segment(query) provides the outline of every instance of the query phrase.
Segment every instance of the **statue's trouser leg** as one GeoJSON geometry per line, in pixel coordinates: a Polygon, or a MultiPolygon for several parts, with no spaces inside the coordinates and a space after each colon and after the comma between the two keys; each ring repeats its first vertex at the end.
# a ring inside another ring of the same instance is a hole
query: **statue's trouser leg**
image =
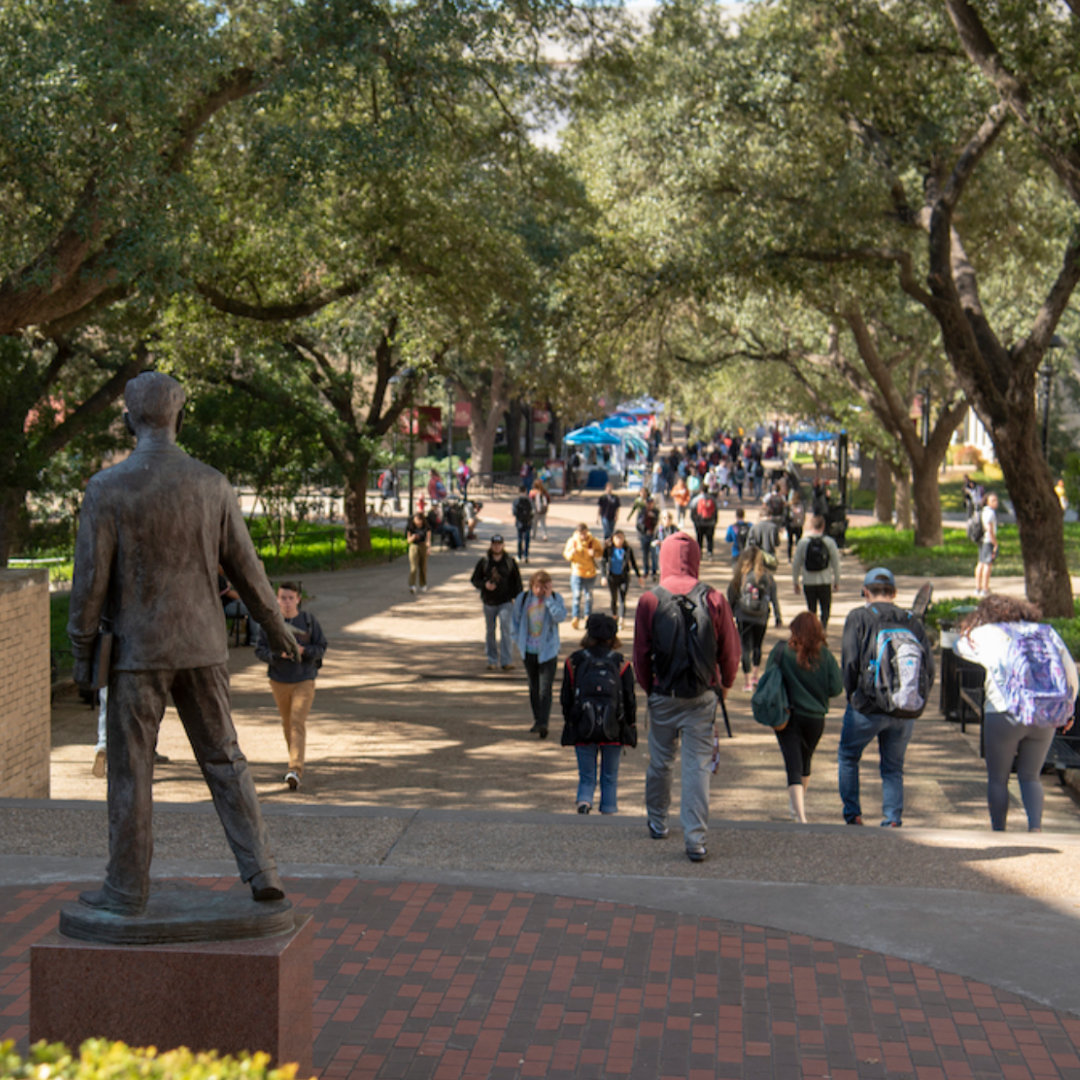
{"type": "Polygon", "coordinates": [[[152,819],[152,784],[154,755],[159,727],[164,711],[171,672],[155,671],[114,671],[110,676],[106,723],[107,729],[108,806],[110,855],[104,890],[112,899],[128,904],[144,903],[149,891],[149,873],[153,850],[152,819]]]}
{"type": "Polygon", "coordinates": [[[276,869],[253,780],[246,758],[240,749],[231,716],[228,674],[226,665],[175,671],[171,687],[173,699],[209,789],[243,880],[248,881],[259,872],[276,869]]]}

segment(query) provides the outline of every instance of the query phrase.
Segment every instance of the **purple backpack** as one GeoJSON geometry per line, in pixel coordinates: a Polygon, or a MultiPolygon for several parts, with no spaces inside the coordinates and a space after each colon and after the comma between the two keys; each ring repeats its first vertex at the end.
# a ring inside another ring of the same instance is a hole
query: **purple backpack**
{"type": "Polygon", "coordinates": [[[1062,645],[1056,633],[1049,625],[1032,623],[999,623],[1009,640],[1004,668],[1007,673],[1002,689],[1008,713],[1023,726],[1062,727],[1073,715],[1074,701],[1060,653],[1062,645]]]}

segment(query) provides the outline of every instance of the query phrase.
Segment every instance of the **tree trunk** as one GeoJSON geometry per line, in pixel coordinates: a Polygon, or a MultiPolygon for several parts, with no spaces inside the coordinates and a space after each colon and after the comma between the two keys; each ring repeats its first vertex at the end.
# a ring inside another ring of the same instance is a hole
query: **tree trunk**
{"type": "Polygon", "coordinates": [[[911,481],[909,469],[905,466],[899,468],[893,467],[893,477],[895,488],[896,529],[900,531],[912,528],[911,481]]]}
{"type": "Polygon", "coordinates": [[[931,547],[940,546],[943,540],[942,515],[937,473],[938,460],[929,460],[929,455],[925,455],[920,467],[912,469],[912,476],[910,498],[914,505],[915,521],[914,543],[916,547],[931,547]]]}
{"type": "Polygon", "coordinates": [[[346,532],[346,550],[351,554],[360,554],[372,551],[370,527],[367,514],[367,494],[370,456],[365,454],[345,476],[344,520],[346,532]]]}
{"type": "Polygon", "coordinates": [[[8,564],[8,560],[15,554],[22,539],[25,522],[26,498],[27,493],[24,488],[0,488],[0,568],[5,568],[8,564]]]}
{"type": "Polygon", "coordinates": [[[877,466],[877,485],[875,491],[875,518],[878,523],[892,525],[895,500],[895,494],[892,470],[888,463],[878,454],[875,459],[877,466]]]}
{"type": "Polygon", "coordinates": [[[505,424],[506,438],[510,453],[510,471],[516,474],[520,472],[522,460],[521,445],[522,413],[521,402],[520,398],[513,398],[505,414],[505,424]]]}
{"type": "Polygon", "coordinates": [[[1053,488],[1053,477],[1041,451],[1035,408],[1025,409],[1017,407],[1010,410],[1008,422],[992,431],[993,440],[1008,492],[1014,504],[1024,565],[1025,587],[1028,600],[1038,606],[1046,618],[1072,617],[1074,613],[1070,576],[1065,552],[1062,509],[1053,488]]]}

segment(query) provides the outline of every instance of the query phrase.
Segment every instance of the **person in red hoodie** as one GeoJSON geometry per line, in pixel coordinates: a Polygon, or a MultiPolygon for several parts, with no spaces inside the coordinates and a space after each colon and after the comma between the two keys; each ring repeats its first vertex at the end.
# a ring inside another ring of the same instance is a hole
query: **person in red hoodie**
{"type": "Polygon", "coordinates": [[[742,656],[739,636],[726,596],[697,579],[702,555],[698,542],[680,531],[664,540],[659,553],[660,585],[643,594],[638,604],[635,625],[633,657],[636,679],[647,696],[650,721],[648,739],[650,761],[646,778],[646,804],[649,833],[655,839],[666,839],[675,750],[681,735],[681,821],[687,854],[691,861],[702,862],[707,856],[706,845],[713,732],[718,695],[725,695],[734,683],[742,656]]]}

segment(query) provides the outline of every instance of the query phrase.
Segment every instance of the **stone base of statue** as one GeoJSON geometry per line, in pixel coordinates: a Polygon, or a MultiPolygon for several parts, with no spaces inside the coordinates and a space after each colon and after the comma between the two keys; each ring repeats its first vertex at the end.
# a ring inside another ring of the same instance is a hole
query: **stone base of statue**
{"type": "Polygon", "coordinates": [[[29,1041],[63,1042],[72,1050],[87,1038],[106,1038],[141,1047],[153,1045],[162,1051],[184,1046],[194,1051],[267,1052],[275,1064],[298,1063],[298,1077],[312,1074],[313,927],[309,917],[298,917],[287,900],[260,904],[243,895],[183,887],[154,892],[142,916],[119,916],[76,905],[63,909],[60,932],[49,933],[31,948],[29,1041]]]}

